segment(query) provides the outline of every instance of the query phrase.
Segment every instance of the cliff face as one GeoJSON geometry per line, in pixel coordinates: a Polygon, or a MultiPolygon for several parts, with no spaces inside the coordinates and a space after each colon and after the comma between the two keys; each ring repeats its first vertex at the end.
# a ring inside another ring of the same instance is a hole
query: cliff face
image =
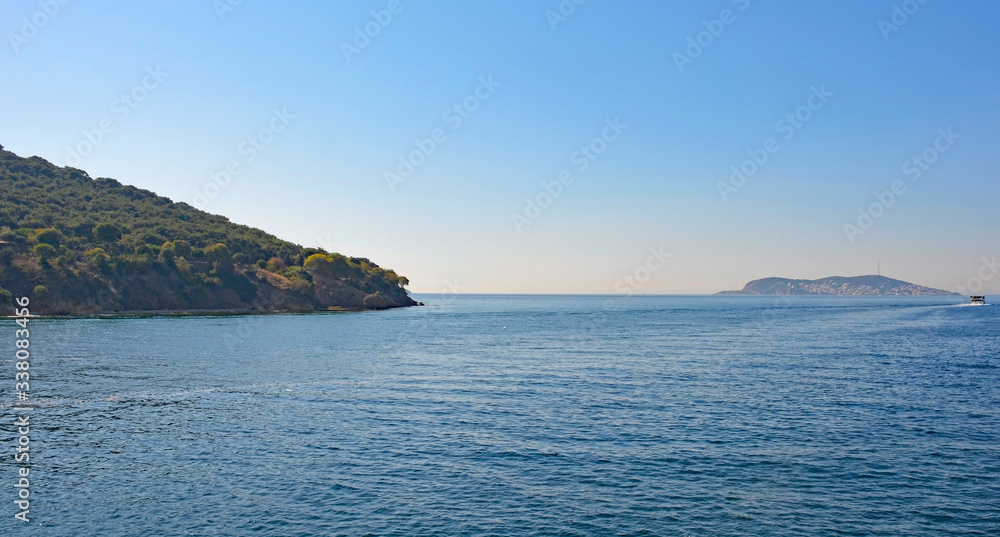
{"type": "Polygon", "coordinates": [[[32,314],[93,314],[123,312],[232,310],[275,311],[321,311],[341,309],[380,309],[416,305],[405,289],[409,280],[364,258],[349,257],[287,242],[257,229],[232,223],[226,219],[109,179],[94,180],[81,170],[57,167],[37,157],[26,159],[0,149],[0,315],[12,312],[11,297],[31,296],[32,314]]]}
{"type": "Polygon", "coordinates": [[[873,276],[843,277],[832,277],[815,280],[798,280],[782,278],[768,278],[749,282],[741,291],[727,291],[717,294],[724,295],[827,295],[850,296],[880,295],[901,296],[960,296],[956,293],[922,286],[886,277],[873,276]]]}

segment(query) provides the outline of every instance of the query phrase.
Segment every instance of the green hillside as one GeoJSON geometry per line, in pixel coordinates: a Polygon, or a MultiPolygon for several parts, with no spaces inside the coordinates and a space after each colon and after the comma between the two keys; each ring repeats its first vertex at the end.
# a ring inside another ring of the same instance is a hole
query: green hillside
{"type": "Polygon", "coordinates": [[[261,230],[233,223],[227,219],[107,178],[91,179],[84,170],[58,167],[39,157],[23,158],[0,148],[0,308],[8,314],[12,296],[31,296],[33,314],[87,314],[142,311],[253,310],[262,311],[306,311],[348,309],[377,309],[414,305],[405,290],[408,280],[367,260],[304,247],[280,239],[261,230]]]}

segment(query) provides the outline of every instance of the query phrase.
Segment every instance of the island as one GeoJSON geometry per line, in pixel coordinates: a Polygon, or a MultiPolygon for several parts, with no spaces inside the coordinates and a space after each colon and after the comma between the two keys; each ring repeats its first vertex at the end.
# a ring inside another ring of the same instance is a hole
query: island
{"type": "Polygon", "coordinates": [[[23,158],[0,147],[0,315],[14,314],[13,298],[29,296],[33,315],[84,315],[133,313],[256,312],[296,312],[381,309],[418,305],[407,293],[408,279],[361,256],[351,257],[285,241],[262,231],[108,178],[93,179],[81,169],[59,167],[39,157],[23,158]]]}
{"type": "Polygon", "coordinates": [[[741,291],[724,291],[716,294],[721,295],[817,295],[840,296],[962,296],[957,293],[922,286],[878,275],[850,277],[831,277],[814,280],[791,279],[772,277],[749,282],[741,291]]]}

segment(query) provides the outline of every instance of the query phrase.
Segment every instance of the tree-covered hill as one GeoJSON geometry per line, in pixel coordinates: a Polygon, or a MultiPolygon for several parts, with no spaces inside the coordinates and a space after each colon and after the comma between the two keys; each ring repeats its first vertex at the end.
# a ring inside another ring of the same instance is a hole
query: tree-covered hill
{"type": "Polygon", "coordinates": [[[817,280],[799,280],[774,277],[751,281],[741,291],[727,291],[717,294],[730,295],[846,295],[850,296],[865,295],[910,296],[940,296],[957,295],[957,293],[922,286],[878,275],[851,277],[830,277],[817,280]]]}
{"type": "Polygon", "coordinates": [[[414,305],[405,290],[407,279],[364,259],[302,247],[252,228],[108,178],[91,179],[84,170],[58,167],[39,157],[23,158],[0,148],[0,311],[10,313],[12,296],[31,296],[33,314],[81,314],[144,311],[252,310],[263,311],[306,311],[340,309],[376,309],[414,305]]]}

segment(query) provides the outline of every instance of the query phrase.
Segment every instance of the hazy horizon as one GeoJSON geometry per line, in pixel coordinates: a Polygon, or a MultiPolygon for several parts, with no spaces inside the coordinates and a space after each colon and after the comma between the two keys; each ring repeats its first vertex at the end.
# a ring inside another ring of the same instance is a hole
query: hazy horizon
{"type": "Polygon", "coordinates": [[[367,258],[409,277],[413,293],[550,294],[712,295],[766,277],[808,279],[876,273],[920,285],[970,294],[1000,294],[996,263],[1000,217],[987,200],[1000,198],[996,178],[1000,83],[1000,60],[992,27],[1000,6],[993,3],[845,2],[819,5],[741,0],[624,6],[598,2],[511,2],[500,5],[427,5],[386,0],[349,4],[268,5],[222,1],[177,5],[119,2],[60,4],[53,14],[37,2],[16,1],[0,6],[8,34],[0,65],[14,83],[0,87],[5,112],[0,144],[23,157],[34,155],[155,192],[300,244],[367,258]]]}

